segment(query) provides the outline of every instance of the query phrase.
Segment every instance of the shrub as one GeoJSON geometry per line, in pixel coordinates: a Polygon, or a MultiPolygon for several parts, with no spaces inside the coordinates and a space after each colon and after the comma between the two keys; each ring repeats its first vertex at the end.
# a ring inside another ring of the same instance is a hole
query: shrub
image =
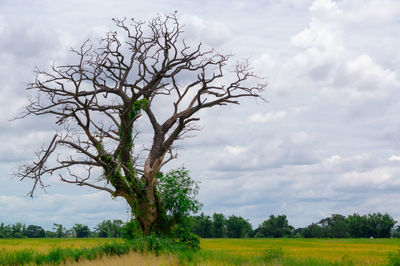
{"type": "Polygon", "coordinates": [[[178,226],[177,226],[173,228],[172,233],[173,236],[176,240],[176,242],[180,243],[186,247],[192,250],[199,250],[200,248],[200,237],[197,235],[189,231],[189,229],[178,226]]]}
{"type": "Polygon", "coordinates": [[[122,229],[122,234],[124,239],[128,239],[129,240],[141,237],[143,236],[143,234],[137,220],[133,219],[132,220],[126,223],[122,229]]]}

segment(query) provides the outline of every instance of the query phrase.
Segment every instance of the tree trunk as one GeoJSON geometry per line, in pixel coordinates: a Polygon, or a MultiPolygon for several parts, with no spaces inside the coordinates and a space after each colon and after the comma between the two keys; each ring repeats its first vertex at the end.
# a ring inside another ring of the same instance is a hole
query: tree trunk
{"type": "Polygon", "coordinates": [[[136,220],[138,221],[144,234],[147,235],[156,232],[158,233],[165,232],[166,226],[163,219],[165,215],[163,207],[161,202],[157,194],[157,187],[156,174],[159,172],[162,160],[162,158],[158,158],[150,167],[150,160],[146,161],[144,169],[144,174],[142,178],[145,182],[146,185],[142,193],[141,193],[135,197],[130,196],[128,197],[123,196],[127,201],[131,208],[136,220]]]}
{"type": "Polygon", "coordinates": [[[160,204],[157,201],[157,197],[155,197],[155,188],[148,187],[141,195],[134,196],[125,194],[120,196],[123,196],[131,208],[132,214],[138,222],[144,234],[148,235],[158,230],[156,224],[160,212],[159,208],[160,204]]]}
{"type": "Polygon", "coordinates": [[[157,209],[158,205],[155,199],[155,188],[150,186],[146,188],[146,189],[142,197],[138,197],[137,214],[136,218],[139,222],[141,227],[144,234],[148,235],[156,230],[156,223],[158,216],[158,211],[157,209]]]}

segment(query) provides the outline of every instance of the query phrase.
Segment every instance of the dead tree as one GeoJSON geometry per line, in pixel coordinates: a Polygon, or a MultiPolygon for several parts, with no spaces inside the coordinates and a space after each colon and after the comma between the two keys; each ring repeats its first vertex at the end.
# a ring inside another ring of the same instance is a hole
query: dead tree
{"type": "Polygon", "coordinates": [[[173,143],[193,128],[193,122],[200,120],[193,116],[202,109],[230,104],[238,104],[240,98],[247,97],[261,98],[261,93],[267,84],[258,81],[247,62],[237,63],[235,69],[230,72],[230,82],[223,78],[223,71],[230,56],[217,53],[213,49],[204,51],[202,45],[188,45],[182,38],[182,28],[175,14],[167,16],[159,16],[146,23],[134,20],[114,19],[118,32],[110,32],[96,45],[87,40],[79,49],[71,49],[77,59],[75,64],[52,66],[50,71],[36,70],[35,80],[28,85],[27,89],[34,92],[27,106],[23,117],[30,115],[51,115],[57,118],[58,129],[50,143],[37,153],[37,160],[19,167],[18,176],[22,179],[32,179],[34,183],[30,195],[32,196],[38,186],[45,186],[43,176],[57,174],[63,182],[90,187],[108,192],[114,197],[123,197],[132,209],[132,213],[139,222],[145,234],[160,230],[160,220],[163,214],[162,206],[157,195],[156,175],[165,164],[177,156],[173,149],[173,143]],[[134,127],[139,119],[146,123],[150,123],[153,131],[153,138],[147,150],[141,150],[142,157],[138,156],[139,150],[134,148],[137,132],[134,127]],[[155,109],[162,109],[162,117],[170,111],[170,116],[161,120],[155,109]],[[125,37],[120,38],[121,32],[125,37]]]}

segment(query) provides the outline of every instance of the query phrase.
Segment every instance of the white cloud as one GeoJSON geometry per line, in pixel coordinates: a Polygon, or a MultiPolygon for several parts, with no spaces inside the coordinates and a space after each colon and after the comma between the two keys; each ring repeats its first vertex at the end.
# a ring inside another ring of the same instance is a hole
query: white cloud
{"type": "Polygon", "coordinates": [[[3,16],[0,15],[0,33],[1,33],[5,30],[6,26],[5,20],[3,16]]]}
{"type": "Polygon", "coordinates": [[[259,123],[263,123],[272,122],[283,119],[287,114],[287,112],[285,111],[279,111],[275,112],[270,112],[263,115],[263,114],[258,113],[254,114],[250,117],[250,121],[252,122],[259,123]]]}
{"type": "Polygon", "coordinates": [[[391,155],[389,159],[389,161],[400,161],[400,156],[395,155],[391,155]]]}
{"type": "Polygon", "coordinates": [[[265,52],[255,60],[254,60],[253,64],[255,69],[260,76],[263,77],[270,75],[270,74],[273,70],[273,67],[277,64],[269,53],[265,52]]]}
{"type": "Polygon", "coordinates": [[[367,1],[359,0],[354,0],[352,1],[345,1],[342,3],[343,7],[347,9],[343,16],[346,22],[353,24],[366,25],[377,25],[377,24],[389,22],[397,18],[400,13],[400,3],[395,0],[371,0],[367,1]]]}
{"type": "Polygon", "coordinates": [[[44,25],[36,22],[28,21],[26,18],[19,21],[14,20],[10,23],[1,25],[2,31],[2,37],[0,41],[0,46],[1,50],[0,53],[4,53],[11,54],[20,60],[24,60],[32,58],[38,58],[45,54],[49,55],[57,49],[60,44],[60,37],[53,27],[47,27],[44,25]]]}
{"type": "Polygon", "coordinates": [[[264,113],[266,114],[260,113],[256,113],[251,115],[249,118],[250,123],[266,123],[284,121],[287,119],[293,118],[305,111],[307,110],[307,107],[303,106],[299,106],[295,107],[291,107],[284,110],[280,110],[264,113]]]}
{"type": "Polygon", "coordinates": [[[246,149],[245,147],[235,146],[229,146],[229,145],[224,148],[224,152],[226,155],[237,156],[243,153],[246,149]]]}
{"type": "Polygon", "coordinates": [[[337,155],[334,155],[329,158],[325,160],[329,163],[331,163],[336,162],[342,159],[341,156],[337,155]]]}
{"type": "Polygon", "coordinates": [[[298,132],[294,132],[291,136],[291,141],[293,144],[298,145],[306,144],[312,141],[313,139],[313,137],[309,133],[302,131],[298,132]]]}
{"type": "Polygon", "coordinates": [[[326,10],[330,10],[338,8],[337,7],[336,3],[330,0],[317,0],[313,2],[309,9],[313,11],[322,9],[326,10]]]}
{"type": "Polygon", "coordinates": [[[211,46],[219,46],[225,43],[230,40],[231,36],[231,32],[227,26],[221,22],[210,20],[205,20],[198,16],[194,15],[183,15],[182,20],[185,27],[185,34],[190,37],[197,41],[205,42],[207,44],[211,46]]]}
{"type": "Polygon", "coordinates": [[[385,92],[387,93],[387,88],[391,89],[398,84],[395,73],[391,70],[385,69],[381,66],[375,63],[370,56],[364,54],[351,61],[347,63],[345,67],[348,77],[347,77],[352,83],[352,87],[360,91],[366,92],[367,91],[373,91],[376,93],[371,96],[373,97],[382,97],[385,92]]]}
{"type": "Polygon", "coordinates": [[[309,9],[319,18],[341,26],[349,27],[362,27],[371,26],[375,27],[384,23],[393,22],[400,13],[400,5],[398,1],[394,0],[367,0],[369,1],[362,0],[340,1],[340,2],[329,0],[317,0],[312,3],[309,9]]]}
{"type": "Polygon", "coordinates": [[[344,174],[340,176],[340,180],[338,183],[342,186],[347,188],[352,187],[376,187],[382,189],[387,186],[391,186],[391,173],[390,169],[374,169],[371,171],[366,172],[352,171],[344,174]]]}

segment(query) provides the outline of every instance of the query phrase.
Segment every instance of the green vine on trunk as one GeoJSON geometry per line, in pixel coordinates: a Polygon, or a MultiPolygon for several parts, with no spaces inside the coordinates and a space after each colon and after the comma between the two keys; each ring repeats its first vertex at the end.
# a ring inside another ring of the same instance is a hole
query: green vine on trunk
{"type": "MultiPolygon", "coordinates": [[[[121,143],[120,148],[115,151],[112,155],[106,152],[102,139],[100,138],[96,144],[96,148],[100,158],[105,163],[103,176],[116,188],[116,194],[111,196],[115,198],[122,187],[128,194],[139,196],[144,191],[145,186],[139,178],[137,173],[134,169],[134,162],[132,156],[132,152],[134,147],[133,138],[133,122],[137,117],[141,111],[147,108],[149,100],[145,98],[136,101],[129,107],[128,117],[121,117],[121,122],[119,130],[119,134],[121,143]],[[129,170],[129,174],[124,175],[120,163],[123,163],[125,168],[129,170]],[[126,161],[128,157],[130,161],[126,161]]],[[[132,203],[137,207],[132,206],[132,209],[138,212],[137,202],[132,203]]]]}
{"type": "Polygon", "coordinates": [[[141,110],[142,110],[146,109],[149,102],[149,100],[145,98],[139,100],[137,100],[133,103],[130,109],[128,116],[128,125],[127,131],[124,124],[125,123],[121,123],[119,134],[119,135],[122,140],[125,131],[127,135],[126,137],[126,141],[123,145],[128,148],[133,148],[133,138],[132,134],[133,128],[133,124],[132,122],[135,117],[140,114],[141,110]]]}

